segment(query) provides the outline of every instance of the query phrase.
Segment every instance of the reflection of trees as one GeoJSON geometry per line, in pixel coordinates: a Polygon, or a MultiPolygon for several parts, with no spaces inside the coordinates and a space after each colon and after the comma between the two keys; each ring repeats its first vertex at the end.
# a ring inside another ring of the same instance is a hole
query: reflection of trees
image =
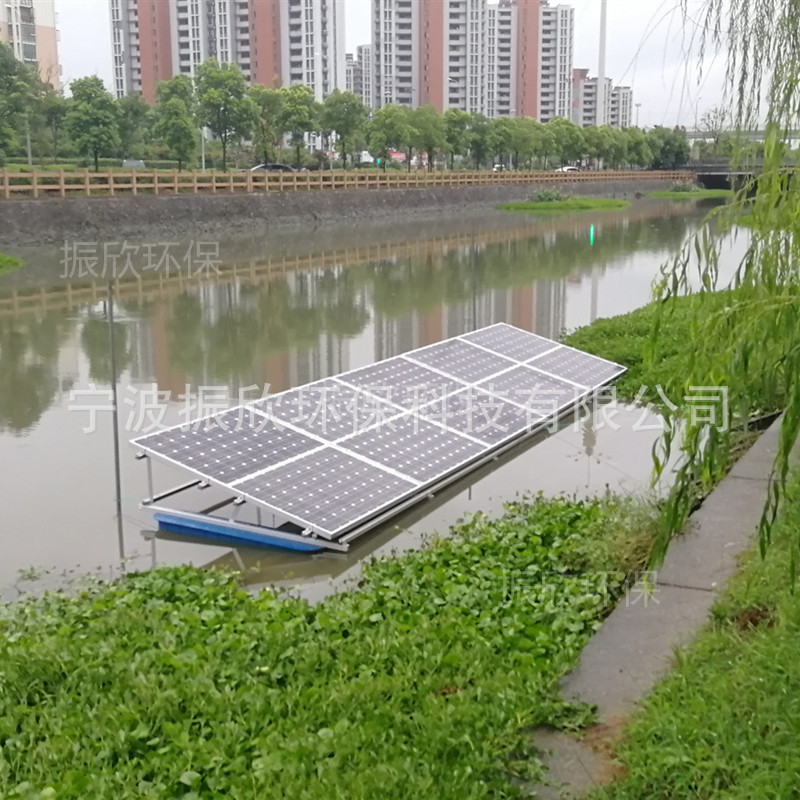
{"type": "Polygon", "coordinates": [[[680,216],[654,220],[649,219],[632,221],[627,225],[605,222],[598,226],[594,243],[589,240],[589,221],[576,223],[573,231],[483,246],[476,244],[464,251],[449,253],[437,259],[430,256],[423,261],[411,259],[374,264],[362,271],[364,281],[372,284],[375,310],[381,315],[394,318],[414,312],[424,312],[440,305],[463,302],[472,295],[479,297],[490,291],[511,289],[527,285],[537,280],[553,280],[590,271],[624,255],[636,252],[675,250],[686,238],[689,220],[680,216]]]}
{"type": "Polygon", "coordinates": [[[213,294],[202,298],[196,294],[183,294],[174,300],[169,328],[170,363],[180,368],[197,381],[206,379],[232,383],[250,381],[256,360],[265,355],[293,350],[311,350],[317,346],[322,335],[327,333],[342,337],[355,336],[363,330],[369,319],[365,296],[348,270],[327,270],[317,273],[297,274],[259,286],[222,285],[214,288],[213,294]]]}
{"type": "MultiPolygon", "coordinates": [[[[91,316],[84,324],[81,331],[81,344],[88,359],[91,380],[110,385],[112,378],[110,348],[109,325],[107,320],[103,317],[91,316]]],[[[115,322],[114,327],[116,371],[118,376],[130,366],[132,358],[128,342],[128,329],[123,323],[115,322]]]]}
{"type": "Polygon", "coordinates": [[[20,433],[30,430],[53,401],[59,389],[58,368],[58,354],[65,327],[66,312],[49,312],[46,317],[21,320],[8,319],[0,320],[0,429],[20,433]]]}

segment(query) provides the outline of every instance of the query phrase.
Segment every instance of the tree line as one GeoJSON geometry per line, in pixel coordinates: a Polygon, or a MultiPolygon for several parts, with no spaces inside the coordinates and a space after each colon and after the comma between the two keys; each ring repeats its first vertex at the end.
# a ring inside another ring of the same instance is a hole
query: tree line
{"type": "Polygon", "coordinates": [[[507,168],[546,168],[570,163],[591,162],[615,168],[629,166],[673,169],[689,160],[689,144],[683,129],[656,128],[647,132],[637,128],[617,129],[608,126],[581,128],[565,118],[556,118],[545,124],[531,118],[492,118],[451,108],[441,115],[432,105],[411,109],[391,104],[372,111],[352,92],[336,90],[320,104],[309,87],[298,83],[280,89],[248,84],[239,66],[209,60],[198,66],[194,78],[181,74],[157,85],[157,103],[150,107],[138,94],[115,99],[98,77],[84,77],[70,82],[71,98],[66,98],[38,78],[34,70],[15,59],[9,47],[0,44],[0,165],[10,157],[31,154],[54,159],[75,154],[92,161],[97,170],[101,158],[169,158],[182,167],[196,167],[202,127],[212,133],[209,151],[225,171],[232,152],[248,142],[248,157],[268,163],[286,155],[296,165],[325,165],[328,151],[335,151],[342,167],[358,163],[366,150],[382,167],[398,166],[390,154],[402,152],[409,170],[414,154],[422,155],[430,170],[436,165],[485,167],[499,164],[507,168]],[[320,147],[311,157],[306,150],[310,135],[316,135],[320,147]],[[291,156],[282,149],[289,144],[291,156]]]}

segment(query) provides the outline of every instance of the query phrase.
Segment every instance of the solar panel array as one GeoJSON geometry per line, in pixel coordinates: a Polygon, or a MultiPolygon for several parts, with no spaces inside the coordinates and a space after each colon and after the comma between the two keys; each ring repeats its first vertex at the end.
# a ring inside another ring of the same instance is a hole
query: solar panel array
{"type": "Polygon", "coordinates": [[[274,512],[325,538],[336,539],[529,431],[545,427],[551,420],[624,372],[621,366],[508,325],[500,323],[330,378],[311,383],[213,416],[132,440],[134,445],[274,512]]]}

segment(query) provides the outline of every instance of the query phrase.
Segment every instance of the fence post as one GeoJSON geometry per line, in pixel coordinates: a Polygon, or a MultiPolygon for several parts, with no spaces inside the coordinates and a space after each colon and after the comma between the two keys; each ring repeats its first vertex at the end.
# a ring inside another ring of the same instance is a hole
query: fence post
{"type": "Polygon", "coordinates": [[[89,171],[87,167],[84,174],[84,183],[85,195],[88,197],[91,193],[89,177],[89,171]]]}
{"type": "Polygon", "coordinates": [[[136,170],[132,170],[131,175],[131,183],[132,193],[134,196],[137,195],[136,170]]]}
{"type": "Polygon", "coordinates": [[[10,182],[7,170],[3,170],[3,193],[4,199],[10,199],[10,182]]]}
{"type": "Polygon", "coordinates": [[[159,194],[158,173],[153,171],[152,175],[153,179],[153,184],[154,194],[157,195],[159,194]]]}
{"type": "Polygon", "coordinates": [[[115,195],[114,175],[112,171],[107,174],[107,179],[110,197],[115,195]]]}
{"type": "Polygon", "coordinates": [[[33,197],[37,199],[39,195],[38,188],[38,177],[35,168],[32,173],[32,181],[33,197]]]}
{"type": "Polygon", "coordinates": [[[59,172],[59,183],[60,197],[65,197],[66,195],[64,171],[62,167],[59,172]]]}

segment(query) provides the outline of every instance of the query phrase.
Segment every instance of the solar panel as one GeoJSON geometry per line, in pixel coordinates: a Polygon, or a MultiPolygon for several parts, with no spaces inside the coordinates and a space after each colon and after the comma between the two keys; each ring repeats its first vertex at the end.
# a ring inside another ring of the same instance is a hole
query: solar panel
{"type": "Polygon", "coordinates": [[[412,413],[381,427],[368,430],[342,442],[341,447],[422,483],[428,482],[446,474],[456,465],[469,461],[481,454],[485,448],[483,443],[425,420],[418,414],[412,413]]]}
{"type": "Polygon", "coordinates": [[[543,354],[558,346],[554,341],[505,325],[496,325],[464,335],[464,339],[501,355],[520,361],[525,361],[543,354]]]}
{"type": "Polygon", "coordinates": [[[145,437],[137,442],[155,454],[206,477],[225,484],[229,484],[245,476],[286,461],[319,446],[319,442],[296,431],[277,427],[261,414],[250,412],[246,409],[237,409],[145,437]]]}
{"type": "Polygon", "coordinates": [[[480,390],[474,387],[469,387],[419,410],[423,419],[435,421],[448,428],[480,440],[488,445],[498,444],[514,436],[518,436],[541,420],[542,416],[536,413],[530,414],[525,409],[502,398],[480,390]]]}
{"type": "Polygon", "coordinates": [[[369,526],[370,522],[493,454],[527,432],[541,429],[566,409],[625,371],[618,365],[502,323],[278,394],[206,419],[135,439],[133,443],[145,451],[182,467],[246,500],[331,541],[369,526]]]}
{"type": "Polygon", "coordinates": [[[384,507],[393,504],[415,490],[417,484],[394,475],[358,458],[330,447],[326,447],[305,457],[238,484],[236,490],[246,496],[285,512],[299,522],[330,538],[335,536],[384,507]]]}
{"type": "Polygon", "coordinates": [[[536,369],[587,388],[603,385],[625,371],[619,365],[563,345],[557,349],[528,361],[528,365],[536,369]]]}
{"type": "Polygon", "coordinates": [[[360,388],[406,409],[415,408],[447,395],[464,387],[463,383],[448,376],[427,368],[400,355],[341,375],[338,380],[360,388]]]}
{"type": "Polygon", "coordinates": [[[479,388],[504,398],[509,401],[532,411],[542,417],[551,416],[566,406],[575,403],[586,391],[574,385],[557,379],[526,366],[519,366],[479,384],[479,388]]]}
{"type": "Polygon", "coordinates": [[[384,401],[376,396],[335,380],[326,379],[255,402],[252,406],[279,425],[291,425],[297,429],[328,441],[333,441],[365,429],[402,413],[402,409],[384,401]]]}
{"type": "Polygon", "coordinates": [[[467,383],[475,383],[492,375],[514,366],[516,362],[495,354],[461,339],[447,339],[440,343],[406,354],[407,357],[467,383]]]}

